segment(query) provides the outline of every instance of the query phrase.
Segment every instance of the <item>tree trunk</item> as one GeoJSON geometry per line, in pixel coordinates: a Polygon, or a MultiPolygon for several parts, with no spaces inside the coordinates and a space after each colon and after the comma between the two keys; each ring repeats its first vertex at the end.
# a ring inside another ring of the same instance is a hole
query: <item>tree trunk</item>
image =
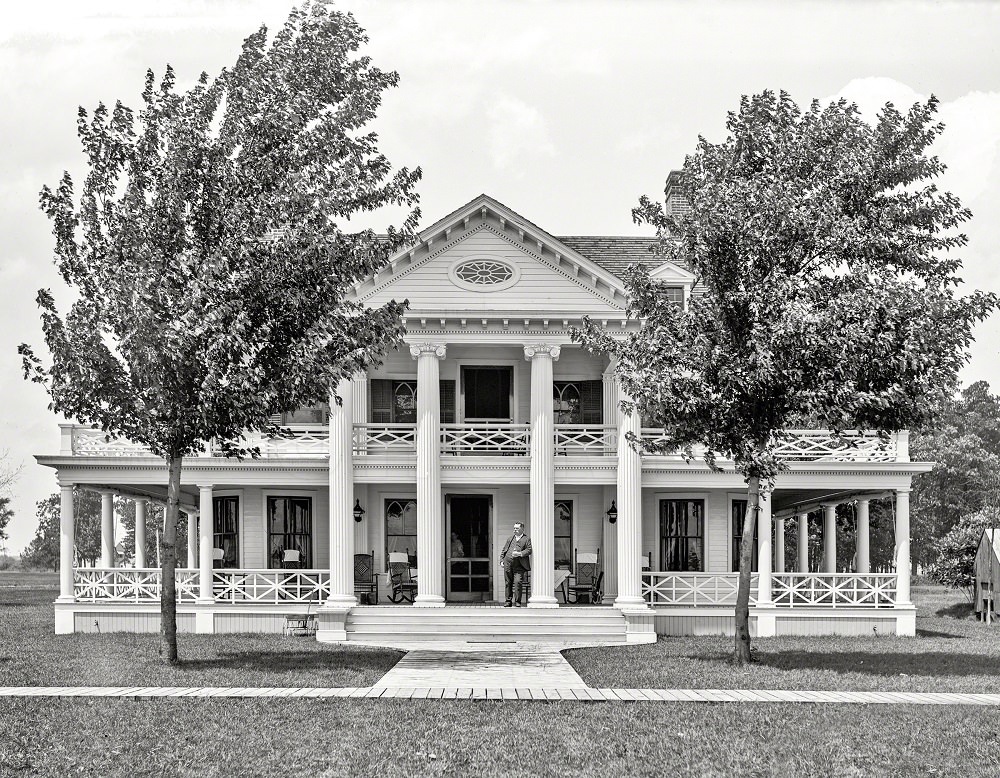
{"type": "Polygon", "coordinates": [[[740,551],[740,563],[737,602],[735,612],[735,634],[734,661],[736,665],[742,666],[751,663],[751,644],[749,628],[749,605],[751,581],[752,555],[759,509],[760,493],[760,481],[758,477],[751,477],[748,481],[748,496],[747,509],[744,517],[740,551]]]}
{"type": "Polygon", "coordinates": [[[164,514],[164,523],[163,532],[160,536],[161,578],[161,655],[167,664],[174,664],[178,662],[176,607],[176,530],[179,511],[180,483],[182,457],[171,457],[167,459],[168,471],[167,504],[164,514]]]}

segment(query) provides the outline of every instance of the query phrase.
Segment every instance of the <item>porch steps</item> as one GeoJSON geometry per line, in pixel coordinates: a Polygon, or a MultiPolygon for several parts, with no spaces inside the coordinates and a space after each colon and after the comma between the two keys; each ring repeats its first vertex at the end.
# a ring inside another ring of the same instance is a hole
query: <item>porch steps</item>
{"type": "Polygon", "coordinates": [[[416,608],[410,605],[395,606],[358,606],[352,609],[345,624],[348,642],[373,645],[421,644],[430,646],[436,643],[559,643],[597,645],[626,643],[626,624],[621,612],[607,606],[581,607],[564,607],[551,609],[451,606],[440,608],[416,608]]]}

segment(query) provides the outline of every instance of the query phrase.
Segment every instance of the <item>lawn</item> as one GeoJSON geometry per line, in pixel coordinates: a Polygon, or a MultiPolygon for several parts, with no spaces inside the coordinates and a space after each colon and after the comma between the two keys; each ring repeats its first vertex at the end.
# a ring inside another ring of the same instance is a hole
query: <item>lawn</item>
{"type": "Polygon", "coordinates": [[[307,776],[516,775],[892,776],[995,775],[1000,748],[995,709],[957,707],[733,704],[567,703],[371,700],[212,700],[208,699],[108,700],[0,700],[0,775],[77,775],[307,776]]]}
{"type": "Polygon", "coordinates": [[[590,686],[601,688],[708,688],[1000,692],[1000,623],[990,627],[978,621],[961,593],[928,583],[913,587],[913,599],[918,609],[916,638],[856,637],[761,638],[753,640],[754,665],[742,669],[731,665],[732,637],[661,637],[655,645],[593,648],[565,652],[565,656],[590,686]]]}
{"type": "Polygon", "coordinates": [[[51,586],[58,580],[50,574],[0,573],[0,578],[0,686],[26,685],[169,686],[365,686],[373,684],[399,660],[403,652],[367,647],[341,647],[317,643],[313,638],[272,635],[178,635],[181,663],[176,667],[166,667],[158,656],[158,635],[129,633],[54,635],[52,603],[59,591],[51,586]]]}

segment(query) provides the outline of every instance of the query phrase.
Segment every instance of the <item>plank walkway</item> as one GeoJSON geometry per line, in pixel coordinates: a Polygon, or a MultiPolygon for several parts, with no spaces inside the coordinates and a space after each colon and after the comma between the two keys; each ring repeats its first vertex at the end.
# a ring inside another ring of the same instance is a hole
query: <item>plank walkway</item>
{"type": "Polygon", "coordinates": [[[612,702],[789,703],[832,704],[888,704],[1000,706],[1000,694],[970,693],[754,690],[670,689],[603,689],[538,686],[482,686],[414,687],[377,685],[370,687],[309,688],[285,687],[0,687],[0,697],[39,697],[48,698],[95,697],[137,699],[154,698],[371,698],[506,700],[612,702]]]}

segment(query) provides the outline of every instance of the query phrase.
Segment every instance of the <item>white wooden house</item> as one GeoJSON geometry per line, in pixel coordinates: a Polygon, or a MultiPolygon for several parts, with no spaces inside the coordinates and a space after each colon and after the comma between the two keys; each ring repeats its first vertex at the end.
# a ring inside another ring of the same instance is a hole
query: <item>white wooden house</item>
{"type": "MultiPolygon", "coordinates": [[[[732,633],[738,541],[746,484],[730,467],[722,474],[675,456],[642,456],[624,442],[627,430],[655,438],[658,432],[619,412],[619,393],[608,360],[570,343],[569,329],[587,315],[624,333],[641,325],[628,317],[622,275],[630,263],[646,262],[679,304],[686,303],[694,279],[684,268],[655,260],[647,238],[554,236],[484,194],[422,231],[419,242],[353,291],[359,300],[375,305],[392,298],[408,300],[406,343],[375,370],[337,387],[344,404],[306,409],[283,420],[292,436],[260,440],[261,459],[241,462],[217,456],[211,448],[183,463],[183,506],[191,527],[187,563],[179,572],[179,630],[202,632],[281,631],[286,615],[308,611],[319,618],[319,640],[432,640],[441,634],[547,636],[570,640],[650,642],[659,634],[732,633]],[[530,603],[523,611],[458,606],[504,599],[499,552],[515,521],[524,521],[534,546],[530,603]],[[414,605],[359,604],[354,587],[354,554],[373,552],[382,604],[388,592],[387,554],[404,552],[418,572],[414,605]],[[563,591],[577,552],[600,553],[604,598],[601,606],[566,606],[563,591]]],[[[915,617],[910,598],[908,501],[912,476],[930,466],[909,461],[906,432],[886,441],[864,431],[837,440],[823,430],[800,430],[793,434],[783,453],[791,463],[760,515],[750,623],[757,635],[915,633],[915,617]],[[871,573],[868,556],[868,500],[894,496],[898,572],[871,573]],[[785,527],[819,511],[826,526],[822,572],[809,572],[805,547],[795,569],[785,569],[785,527]],[[851,572],[836,549],[835,507],[849,500],[857,503],[857,555],[851,572]]],[[[131,442],[108,440],[97,430],[64,424],[60,453],[37,458],[56,472],[63,491],[61,593],[55,604],[56,632],[158,630],[159,574],[139,550],[134,568],[114,568],[112,495],[136,499],[141,547],[146,503],[165,498],[165,464],[131,442]],[[105,552],[100,569],[73,569],[72,485],[103,492],[105,552]]]]}

